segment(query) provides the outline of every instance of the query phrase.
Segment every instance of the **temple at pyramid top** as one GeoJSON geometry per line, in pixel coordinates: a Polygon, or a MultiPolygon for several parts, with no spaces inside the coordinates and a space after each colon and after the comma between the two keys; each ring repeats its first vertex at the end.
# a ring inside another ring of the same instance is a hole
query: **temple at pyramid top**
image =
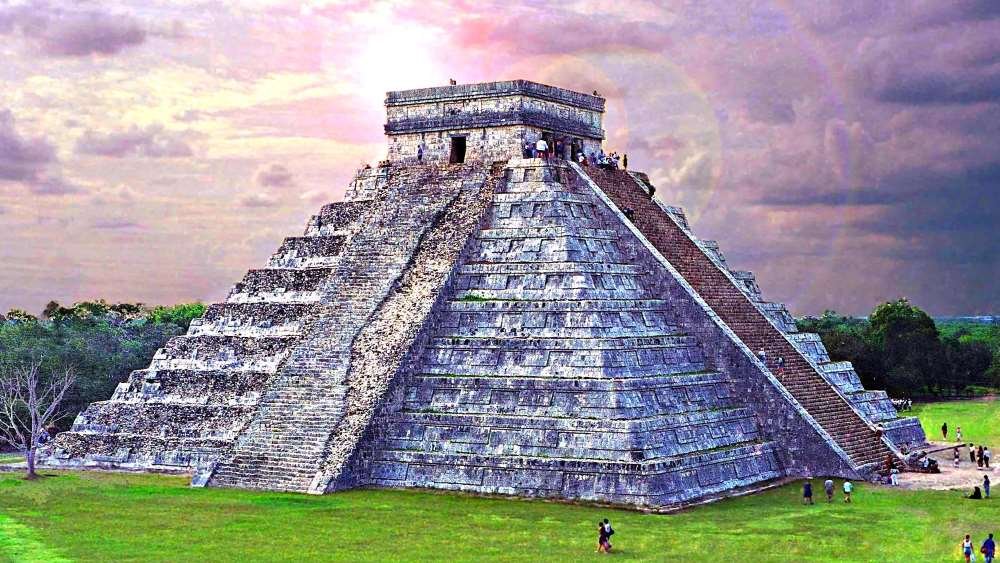
{"type": "Polygon", "coordinates": [[[388,92],[386,97],[387,119],[385,130],[389,142],[388,159],[393,162],[415,162],[419,161],[460,163],[469,160],[492,161],[520,157],[526,142],[532,145],[541,138],[558,151],[556,156],[574,160],[580,151],[590,154],[599,152],[604,135],[602,120],[605,104],[605,98],[524,80],[514,80],[436,87],[388,92]]]}

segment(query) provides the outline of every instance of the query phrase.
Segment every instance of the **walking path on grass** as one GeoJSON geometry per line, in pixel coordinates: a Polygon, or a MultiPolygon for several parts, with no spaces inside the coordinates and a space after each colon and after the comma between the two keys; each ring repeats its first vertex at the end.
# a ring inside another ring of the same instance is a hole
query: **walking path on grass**
{"type": "MultiPolygon", "coordinates": [[[[941,470],[939,474],[927,473],[904,472],[900,476],[900,487],[910,489],[948,490],[961,489],[967,493],[971,492],[974,486],[982,486],[984,474],[989,474],[991,483],[1000,477],[994,465],[989,470],[981,469],[975,463],[969,462],[968,445],[964,445],[959,448],[960,456],[960,464],[958,468],[954,467],[954,461],[953,448],[933,453],[929,456],[936,460],[941,470]]],[[[954,447],[955,443],[943,442],[931,442],[932,447],[954,447]]]]}

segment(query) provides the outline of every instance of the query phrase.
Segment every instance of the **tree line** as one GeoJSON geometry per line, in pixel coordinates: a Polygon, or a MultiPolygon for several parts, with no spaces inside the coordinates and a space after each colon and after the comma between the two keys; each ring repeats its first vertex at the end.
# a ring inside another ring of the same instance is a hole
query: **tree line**
{"type": "Polygon", "coordinates": [[[1000,387],[1000,325],[973,325],[969,323],[950,323],[945,327],[939,327],[927,313],[902,298],[878,305],[867,318],[843,316],[828,310],[818,317],[806,317],[796,321],[800,331],[818,333],[833,361],[851,361],[867,389],[884,389],[893,397],[935,398],[989,391],[1000,387]]]}
{"type": "Polygon", "coordinates": [[[66,414],[52,422],[59,431],[68,429],[76,415],[92,402],[109,399],[118,384],[126,379],[131,371],[147,367],[154,353],[171,337],[186,332],[190,322],[204,313],[205,306],[200,303],[150,307],[140,303],[124,303],[112,304],[100,300],[77,303],[67,308],[54,301],[49,303],[39,317],[16,309],[0,315],[0,366],[12,373],[32,365],[45,379],[72,370],[76,379],[62,399],[60,411],[66,414]]]}

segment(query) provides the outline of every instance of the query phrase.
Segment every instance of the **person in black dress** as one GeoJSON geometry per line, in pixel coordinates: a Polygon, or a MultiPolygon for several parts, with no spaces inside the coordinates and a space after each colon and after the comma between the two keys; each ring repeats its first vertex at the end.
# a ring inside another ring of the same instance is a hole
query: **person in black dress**
{"type": "Polygon", "coordinates": [[[608,540],[608,536],[606,528],[603,522],[599,522],[599,536],[597,552],[608,553],[609,547],[608,540]]]}

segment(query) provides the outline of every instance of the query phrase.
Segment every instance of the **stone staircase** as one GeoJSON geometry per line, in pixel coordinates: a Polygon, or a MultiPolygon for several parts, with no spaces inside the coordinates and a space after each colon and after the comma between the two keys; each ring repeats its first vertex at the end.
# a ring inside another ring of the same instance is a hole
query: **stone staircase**
{"type": "Polygon", "coordinates": [[[647,190],[625,171],[611,171],[589,167],[581,168],[622,211],[633,216],[634,225],[694,289],[753,353],[764,350],[768,359],[784,358],[785,368],[779,371],[770,361],[768,366],[779,381],[851,459],[856,468],[884,461],[892,452],[874,430],[826,380],[786,337],[764,315],[722,270],[717,261],[698,245],[673,218],[648,197],[647,190]]]}
{"type": "MultiPolygon", "coordinates": [[[[398,292],[422,241],[435,229],[442,214],[470,184],[481,188],[486,173],[482,164],[440,168],[431,166],[397,167],[390,172],[390,189],[381,200],[372,200],[364,222],[353,235],[339,244],[340,252],[331,275],[324,281],[319,309],[303,332],[308,335],[296,345],[260,404],[257,414],[244,430],[230,451],[197,481],[209,485],[306,492],[312,488],[321,493],[329,480],[320,477],[328,457],[327,442],[357,406],[353,406],[357,384],[355,371],[362,369],[352,359],[364,328],[372,322],[380,307],[398,292]]],[[[410,325],[422,326],[424,317],[397,319],[396,330],[404,331],[410,325]]]]}

